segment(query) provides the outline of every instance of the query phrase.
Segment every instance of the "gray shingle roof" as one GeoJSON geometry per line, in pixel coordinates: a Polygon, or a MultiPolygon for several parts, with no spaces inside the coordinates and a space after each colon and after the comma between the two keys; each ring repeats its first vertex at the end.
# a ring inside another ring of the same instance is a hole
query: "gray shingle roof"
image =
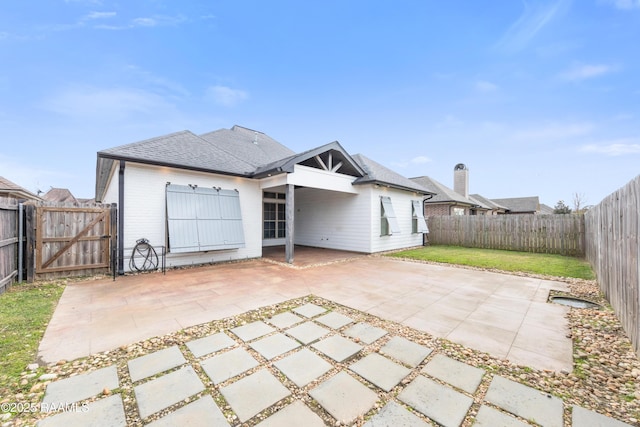
{"type": "Polygon", "coordinates": [[[366,175],[355,180],[353,184],[364,184],[371,183],[375,184],[388,185],[392,187],[407,190],[415,191],[421,194],[433,194],[434,192],[420,184],[409,179],[385,167],[361,154],[357,154],[352,157],[360,166],[364,171],[366,175]]]}
{"type": "Polygon", "coordinates": [[[496,210],[494,209],[500,210],[500,209],[504,210],[508,210],[508,208],[499,204],[498,204],[493,201],[478,194],[473,194],[469,196],[471,199],[479,202],[479,204],[483,205],[489,209],[496,210]]]}
{"type": "Polygon", "coordinates": [[[38,200],[41,200],[41,198],[24,188],[5,178],[0,175],[0,196],[5,196],[38,200]]]}
{"type": "Polygon", "coordinates": [[[495,199],[490,199],[495,203],[505,206],[509,209],[511,213],[523,213],[527,212],[531,213],[539,211],[539,205],[540,205],[538,196],[532,196],[530,197],[509,198],[495,199]]]}
{"type": "Polygon", "coordinates": [[[465,197],[432,178],[425,176],[411,178],[412,181],[424,187],[432,189],[435,194],[431,199],[425,201],[425,203],[457,203],[475,206],[477,203],[465,197]]]}

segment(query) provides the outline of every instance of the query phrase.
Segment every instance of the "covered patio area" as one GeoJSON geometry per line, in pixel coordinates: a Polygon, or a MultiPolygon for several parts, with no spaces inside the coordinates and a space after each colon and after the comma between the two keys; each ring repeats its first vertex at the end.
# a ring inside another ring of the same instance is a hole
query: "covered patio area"
{"type": "MultiPolygon", "coordinates": [[[[306,268],[325,264],[345,261],[363,257],[367,255],[362,253],[323,248],[295,245],[294,248],[294,256],[292,266],[299,268],[306,268]]],[[[269,261],[280,263],[287,263],[286,256],[286,249],[284,245],[278,246],[263,247],[263,259],[269,261]]]]}

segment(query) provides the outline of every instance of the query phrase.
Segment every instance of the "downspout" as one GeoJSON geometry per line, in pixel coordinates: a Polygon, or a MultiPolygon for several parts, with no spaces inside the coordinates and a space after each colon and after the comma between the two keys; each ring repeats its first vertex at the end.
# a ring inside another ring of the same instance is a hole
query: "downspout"
{"type": "Polygon", "coordinates": [[[119,171],[118,212],[118,275],[124,275],[124,207],[125,171],[125,161],[120,159],[119,171]]]}

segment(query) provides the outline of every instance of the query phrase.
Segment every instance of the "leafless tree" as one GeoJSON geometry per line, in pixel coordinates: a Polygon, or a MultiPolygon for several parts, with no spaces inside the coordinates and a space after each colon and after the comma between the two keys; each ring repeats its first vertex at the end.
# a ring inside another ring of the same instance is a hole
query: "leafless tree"
{"type": "Polygon", "coordinates": [[[587,202],[586,196],[582,193],[578,193],[576,192],[573,196],[574,212],[577,213],[584,213],[583,211],[585,210],[585,206],[587,202]]]}

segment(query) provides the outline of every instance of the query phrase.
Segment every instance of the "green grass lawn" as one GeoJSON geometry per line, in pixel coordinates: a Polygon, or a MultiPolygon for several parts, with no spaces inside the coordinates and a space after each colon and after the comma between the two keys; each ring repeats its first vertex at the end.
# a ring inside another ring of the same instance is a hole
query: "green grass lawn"
{"type": "Polygon", "coordinates": [[[51,283],[16,284],[0,296],[0,396],[7,389],[17,390],[20,374],[26,369],[27,365],[35,362],[38,346],[64,288],[62,283],[53,282],[51,283]]]}
{"type": "Polygon", "coordinates": [[[413,259],[486,268],[491,268],[511,272],[521,272],[541,274],[550,276],[578,278],[590,280],[596,278],[588,262],[583,259],[558,255],[485,249],[459,247],[451,246],[428,246],[394,253],[389,256],[413,259]]]}

